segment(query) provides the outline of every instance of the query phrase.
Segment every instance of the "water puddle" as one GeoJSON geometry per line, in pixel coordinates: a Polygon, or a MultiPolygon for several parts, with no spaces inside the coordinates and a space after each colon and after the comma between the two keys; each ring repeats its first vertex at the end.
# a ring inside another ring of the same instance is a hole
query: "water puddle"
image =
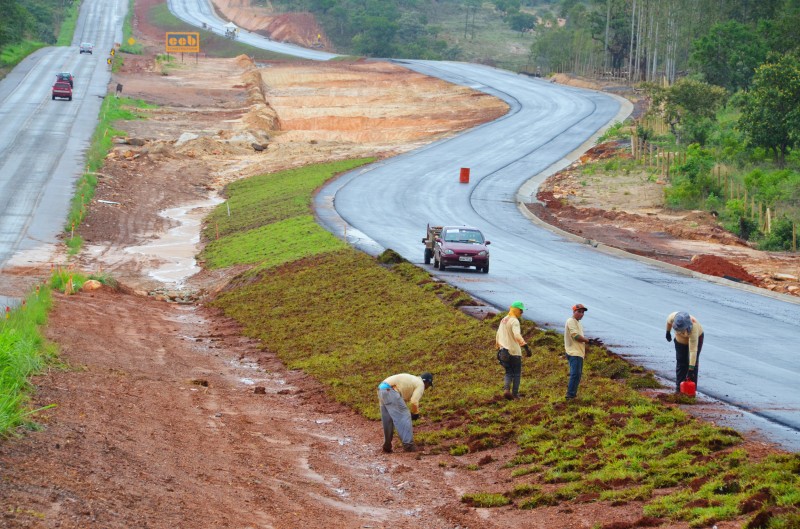
{"type": "Polygon", "coordinates": [[[158,214],[167,219],[177,222],[178,226],[169,230],[157,239],[145,245],[129,247],[125,249],[126,253],[135,254],[150,258],[160,263],[157,267],[147,272],[149,276],[161,282],[182,285],[185,280],[201,270],[197,263],[195,258],[200,240],[200,227],[202,220],[211,208],[224,201],[215,195],[202,202],[191,204],[162,211],[158,214]]]}

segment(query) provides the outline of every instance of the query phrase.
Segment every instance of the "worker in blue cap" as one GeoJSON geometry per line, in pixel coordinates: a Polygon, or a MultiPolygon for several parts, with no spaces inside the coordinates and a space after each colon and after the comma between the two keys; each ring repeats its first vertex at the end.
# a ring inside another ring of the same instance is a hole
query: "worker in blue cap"
{"type": "Polygon", "coordinates": [[[676,354],[676,392],[680,392],[680,384],[685,380],[690,380],[697,384],[699,356],[703,346],[704,333],[703,328],[696,318],[692,316],[687,312],[680,311],[671,313],[668,317],[666,323],[666,333],[665,337],[668,342],[674,340],[670,331],[675,331],[674,343],[676,354]]]}

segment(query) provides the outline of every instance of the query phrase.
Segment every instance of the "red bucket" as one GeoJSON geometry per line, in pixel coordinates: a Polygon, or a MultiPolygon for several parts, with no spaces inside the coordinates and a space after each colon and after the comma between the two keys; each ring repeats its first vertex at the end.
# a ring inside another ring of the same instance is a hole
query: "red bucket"
{"type": "Polygon", "coordinates": [[[680,385],[680,392],[688,396],[694,397],[696,394],[696,385],[694,381],[688,380],[684,380],[680,385]]]}

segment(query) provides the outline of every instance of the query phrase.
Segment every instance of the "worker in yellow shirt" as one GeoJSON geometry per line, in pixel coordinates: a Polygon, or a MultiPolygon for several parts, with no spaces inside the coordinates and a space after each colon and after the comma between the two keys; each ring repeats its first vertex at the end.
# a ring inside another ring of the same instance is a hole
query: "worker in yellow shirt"
{"type": "Polygon", "coordinates": [[[433,374],[425,372],[418,376],[405,373],[392,375],[379,384],[378,393],[384,436],[383,452],[392,453],[392,440],[395,428],[401,440],[405,451],[410,452],[417,451],[413,441],[413,435],[412,420],[419,418],[419,403],[425,389],[433,387],[433,374]]]}
{"type": "Polygon", "coordinates": [[[522,336],[521,332],[520,319],[524,310],[524,304],[517,300],[509,308],[508,314],[501,320],[496,333],[496,347],[498,351],[497,356],[498,360],[505,370],[504,385],[504,397],[509,400],[519,399],[519,388],[521,379],[522,357],[522,350],[528,358],[532,355],[531,349],[522,336]]]}

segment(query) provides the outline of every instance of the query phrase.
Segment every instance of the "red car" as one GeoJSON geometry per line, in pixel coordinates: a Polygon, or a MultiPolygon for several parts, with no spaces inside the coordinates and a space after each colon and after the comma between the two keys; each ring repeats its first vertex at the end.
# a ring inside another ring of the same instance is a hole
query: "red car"
{"type": "Polygon", "coordinates": [[[57,81],[52,88],[52,99],[54,100],[57,98],[63,98],[72,101],[72,88],[68,82],[64,81],[57,81]]]}
{"type": "Polygon", "coordinates": [[[484,273],[488,273],[490,256],[487,247],[490,243],[484,237],[480,230],[476,228],[463,226],[444,226],[436,241],[433,252],[434,266],[443,272],[448,267],[473,267],[484,273]]]}

